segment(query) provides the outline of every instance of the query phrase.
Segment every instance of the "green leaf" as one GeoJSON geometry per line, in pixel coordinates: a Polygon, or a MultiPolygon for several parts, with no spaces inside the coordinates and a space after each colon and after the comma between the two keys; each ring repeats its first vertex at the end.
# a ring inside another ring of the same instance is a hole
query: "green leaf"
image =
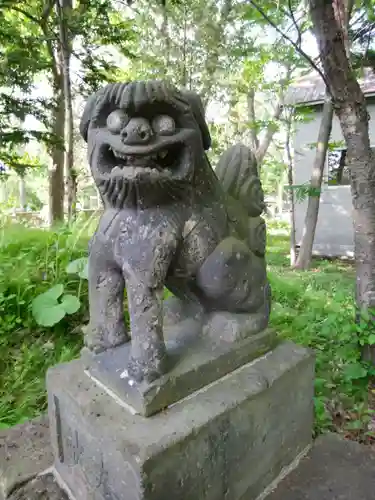
{"type": "Polygon", "coordinates": [[[364,423],[360,420],[355,420],[346,424],[345,428],[349,430],[359,430],[363,428],[364,427],[364,423]]]}
{"type": "Polygon", "coordinates": [[[88,261],[87,257],[82,257],[70,262],[66,268],[66,272],[69,274],[78,274],[79,277],[83,279],[88,279],[88,261]]]}
{"type": "Polygon", "coordinates": [[[32,313],[37,323],[42,326],[52,326],[59,322],[65,315],[65,309],[58,303],[58,299],[62,294],[64,290],[64,286],[61,284],[57,284],[35,298],[32,302],[32,313]]]}
{"type": "Polygon", "coordinates": [[[49,327],[53,326],[63,319],[66,313],[62,305],[58,303],[54,305],[50,304],[49,306],[41,307],[33,307],[33,314],[36,321],[40,326],[44,326],[49,327]]]}
{"type": "Polygon", "coordinates": [[[78,274],[81,279],[85,279],[88,280],[88,261],[85,266],[78,274]]]}
{"type": "Polygon", "coordinates": [[[368,342],[366,342],[370,345],[374,345],[375,343],[375,334],[370,334],[368,338],[368,342]]]}
{"type": "Polygon", "coordinates": [[[64,288],[63,284],[57,284],[49,289],[45,292],[36,297],[35,301],[40,302],[38,301],[42,302],[46,301],[47,302],[56,300],[63,294],[64,288]]]}
{"type": "Polygon", "coordinates": [[[76,296],[69,294],[62,295],[61,302],[57,302],[64,290],[63,284],[58,284],[36,297],[32,303],[32,313],[37,323],[42,326],[52,326],[56,324],[64,318],[66,314],[73,314],[79,310],[81,304],[79,300],[76,296]]]}
{"type": "Polygon", "coordinates": [[[80,301],[76,296],[69,294],[67,294],[62,297],[61,305],[66,313],[69,314],[73,314],[79,310],[81,303],[80,305],[80,301]]]}
{"type": "Polygon", "coordinates": [[[368,373],[366,369],[359,363],[353,363],[348,365],[347,365],[344,370],[344,374],[346,378],[350,380],[354,380],[366,377],[368,373]]]}

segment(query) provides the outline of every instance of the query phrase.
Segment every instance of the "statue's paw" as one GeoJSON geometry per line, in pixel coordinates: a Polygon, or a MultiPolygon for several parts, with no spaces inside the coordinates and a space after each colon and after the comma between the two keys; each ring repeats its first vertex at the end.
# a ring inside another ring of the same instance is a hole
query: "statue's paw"
{"type": "Polygon", "coordinates": [[[85,335],[84,339],[86,347],[95,353],[99,353],[109,349],[114,348],[128,342],[130,338],[125,329],[121,327],[110,331],[106,328],[102,327],[91,327],[88,325],[85,335]]]}
{"type": "Polygon", "coordinates": [[[129,377],[139,383],[144,381],[148,383],[152,382],[164,374],[167,370],[167,356],[164,343],[160,343],[154,345],[146,341],[142,346],[132,347],[132,351],[128,362],[127,371],[129,377]]]}
{"type": "Polygon", "coordinates": [[[235,313],[220,311],[209,314],[207,320],[204,326],[203,331],[204,335],[211,338],[212,340],[228,342],[229,343],[237,342],[256,334],[268,327],[268,317],[264,312],[248,313],[235,313]]]}

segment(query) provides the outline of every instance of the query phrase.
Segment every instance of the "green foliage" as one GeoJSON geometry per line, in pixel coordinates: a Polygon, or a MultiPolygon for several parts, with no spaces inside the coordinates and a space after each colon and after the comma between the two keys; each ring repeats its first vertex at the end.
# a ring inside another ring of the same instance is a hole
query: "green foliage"
{"type": "Polygon", "coordinates": [[[374,368],[361,361],[360,351],[358,343],[358,331],[360,343],[371,343],[375,340],[374,331],[366,321],[358,325],[354,324],[355,312],[353,292],[355,271],[350,263],[320,260],[314,262],[314,268],[309,271],[298,271],[289,269],[289,242],[287,237],[274,236],[270,235],[268,256],[270,277],[273,293],[273,310],[271,318],[272,324],[282,336],[313,349],[316,357],[315,404],[315,433],[333,430],[353,436],[353,426],[357,427],[354,438],[366,441],[372,437],[368,429],[368,417],[372,411],[368,406],[368,383],[374,375],[374,368]]]}
{"type": "MultiPolygon", "coordinates": [[[[53,286],[46,291],[34,298],[32,302],[32,311],[35,321],[41,326],[53,326],[58,323],[68,314],[73,314],[77,312],[81,305],[79,297],[71,294],[64,293],[64,285],[59,283],[53,286]]],[[[88,261],[87,257],[82,257],[72,261],[66,266],[66,274],[76,274],[82,279],[88,279],[88,261]]],[[[77,294],[80,294],[80,286],[77,294]]]]}
{"type": "MultiPolygon", "coordinates": [[[[0,35],[0,159],[11,168],[23,169],[40,164],[36,162],[27,162],[19,149],[35,140],[43,143],[50,150],[63,148],[63,139],[54,126],[54,112],[63,95],[63,71],[62,60],[59,56],[60,42],[58,17],[54,2],[39,0],[33,2],[9,0],[0,0],[0,23],[2,28],[0,35]],[[36,88],[37,79],[46,80],[46,85],[50,85],[53,98],[37,97],[30,96],[36,88]],[[25,127],[26,116],[33,116],[42,127],[25,127]]],[[[122,9],[111,0],[96,0],[88,2],[75,2],[75,6],[64,20],[70,42],[73,48],[74,64],[80,68],[80,77],[75,85],[81,93],[88,93],[96,89],[102,82],[115,79],[118,64],[113,64],[111,55],[103,54],[103,46],[109,47],[112,53],[116,51],[122,55],[130,56],[129,40],[134,40],[129,19],[125,20],[122,9]]]]}
{"type": "Polygon", "coordinates": [[[84,279],[88,279],[88,261],[87,257],[84,257],[77,259],[69,263],[65,271],[69,274],[77,274],[80,278],[84,279]]]}
{"type": "Polygon", "coordinates": [[[306,182],[306,183],[298,185],[287,186],[286,189],[291,189],[294,191],[295,197],[295,201],[298,202],[302,202],[308,198],[309,197],[319,197],[321,193],[321,189],[316,187],[311,186],[310,183],[306,182]]]}
{"type": "Polygon", "coordinates": [[[34,87],[34,78],[37,73],[46,70],[46,53],[43,47],[43,42],[33,21],[22,15],[19,11],[22,7],[19,2],[2,0],[0,4],[0,23],[2,28],[0,35],[0,84],[1,88],[0,97],[0,152],[1,160],[11,167],[25,168],[37,164],[26,157],[17,149],[35,139],[48,142],[51,138],[51,134],[35,128],[26,128],[22,125],[27,115],[34,115],[44,126],[48,126],[48,115],[53,103],[51,99],[39,98],[33,99],[29,97],[34,87]]]}
{"type": "Polygon", "coordinates": [[[69,25],[71,36],[75,38],[77,43],[73,55],[82,65],[83,73],[82,78],[78,84],[78,90],[80,94],[87,95],[96,90],[105,82],[118,81],[122,76],[121,64],[125,60],[133,58],[133,51],[138,41],[132,21],[126,16],[126,10],[112,0],[95,0],[90,2],[80,2],[77,8],[73,10],[69,25]]]}
{"type": "Polygon", "coordinates": [[[43,326],[53,326],[59,322],[68,314],[73,314],[79,310],[81,304],[77,296],[69,294],[64,294],[64,286],[60,284],[55,285],[45,292],[37,296],[32,302],[32,313],[38,325],[43,326]]]}
{"type": "Polygon", "coordinates": [[[67,270],[68,264],[75,260],[84,258],[87,253],[88,236],[82,229],[78,232],[65,229],[56,232],[30,229],[20,226],[8,226],[0,229],[0,422],[0,427],[12,425],[39,414],[47,409],[44,384],[46,370],[49,366],[72,359],[78,354],[82,344],[81,326],[88,320],[87,301],[87,282],[76,274],[68,274],[67,270]],[[65,316],[57,323],[56,313],[60,315],[63,309],[65,316]],[[41,315],[40,325],[34,317],[33,312],[41,315]],[[77,311],[78,299],[82,306],[77,311]],[[53,324],[53,326],[45,326],[41,324],[53,324]],[[44,310],[40,303],[44,303],[44,310]]]}
{"type": "MultiPolygon", "coordinates": [[[[345,148],[345,141],[341,140],[339,141],[329,141],[327,147],[328,151],[332,151],[336,149],[345,148]]],[[[305,147],[309,149],[313,150],[317,148],[318,144],[317,142],[314,142],[310,143],[306,143],[305,147]]]]}
{"type": "Polygon", "coordinates": [[[294,109],[293,118],[294,122],[299,123],[306,123],[310,122],[315,119],[316,115],[316,111],[314,107],[306,105],[300,105],[294,109]]]}

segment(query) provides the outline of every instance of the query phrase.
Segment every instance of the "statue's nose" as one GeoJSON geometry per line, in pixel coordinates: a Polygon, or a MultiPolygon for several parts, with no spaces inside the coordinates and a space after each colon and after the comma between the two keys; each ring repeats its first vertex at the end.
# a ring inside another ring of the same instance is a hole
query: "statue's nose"
{"type": "Polygon", "coordinates": [[[122,141],[124,144],[131,145],[144,144],[148,143],[152,136],[152,129],[147,119],[140,117],[136,117],[131,119],[121,133],[122,141]]]}

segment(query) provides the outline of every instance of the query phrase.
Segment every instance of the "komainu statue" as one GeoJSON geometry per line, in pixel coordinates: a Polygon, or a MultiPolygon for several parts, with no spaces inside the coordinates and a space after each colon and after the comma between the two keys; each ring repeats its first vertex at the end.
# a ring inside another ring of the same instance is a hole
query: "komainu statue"
{"type": "Polygon", "coordinates": [[[92,174],[104,204],[104,212],[89,248],[89,286],[90,322],[85,341],[88,348],[97,353],[131,341],[131,353],[127,369],[130,377],[136,381],[152,381],[168,370],[168,357],[163,335],[163,322],[169,308],[174,311],[176,320],[192,314],[202,322],[202,336],[214,328],[219,336],[224,322],[230,322],[241,339],[267,328],[270,309],[270,288],[267,280],[265,258],[265,224],[260,216],[264,208],[263,193],[254,157],[246,146],[235,146],[223,154],[215,173],[205,153],[210,148],[211,140],[200,98],[196,93],[177,89],[165,81],[135,81],[107,85],[88,99],[81,121],[80,131],[88,146],[88,156],[92,174]],[[126,328],[124,318],[124,302],[125,288],[130,318],[130,333],[126,328]],[[163,298],[166,287],[173,295],[164,303],[163,298]]]}

